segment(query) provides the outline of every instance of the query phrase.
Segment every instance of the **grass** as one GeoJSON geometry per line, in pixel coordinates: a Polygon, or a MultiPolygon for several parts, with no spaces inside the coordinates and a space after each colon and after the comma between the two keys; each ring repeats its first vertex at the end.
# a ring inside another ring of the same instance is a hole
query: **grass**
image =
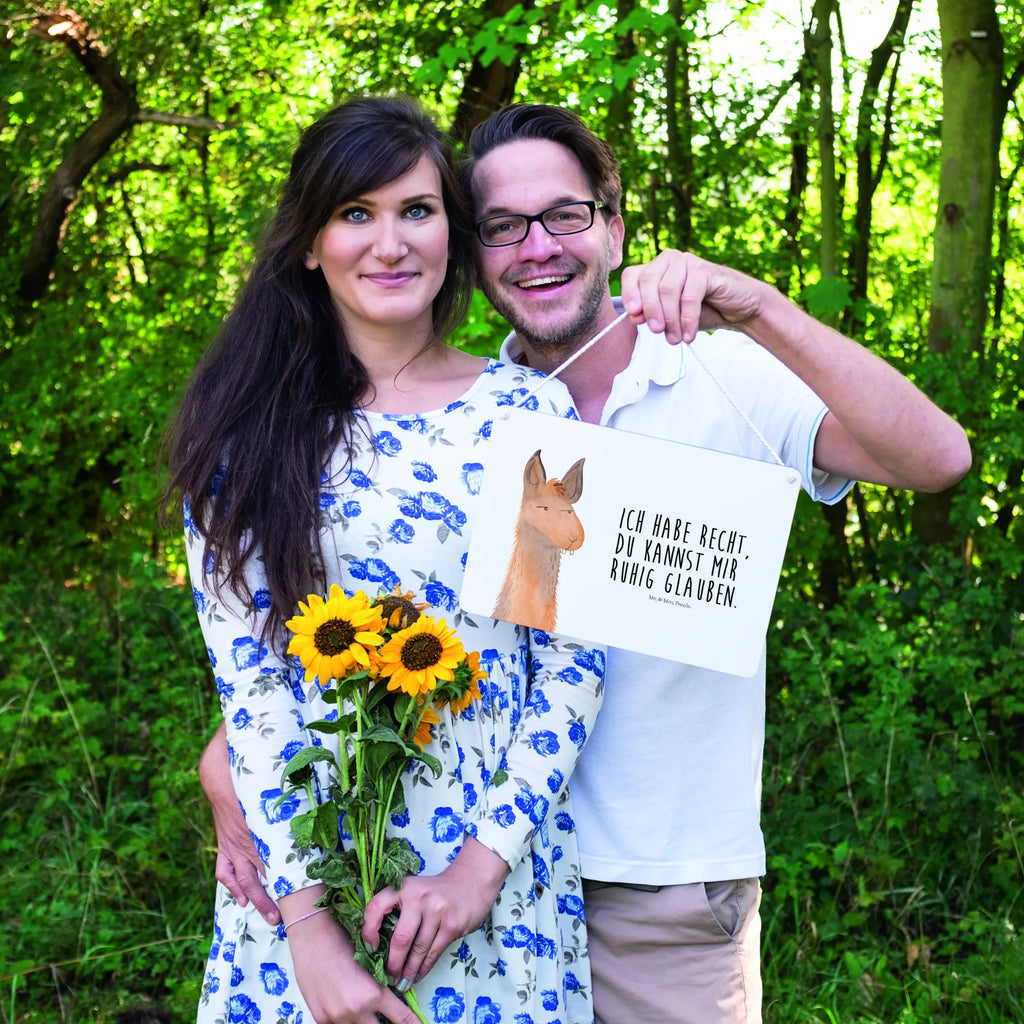
{"type": "MultiPolygon", "coordinates": [[[[1024,763],[1016,737],[1024,720],[1019,633],[991,652],[979,641],[971,595],[947,603],[944,621],[930,602],[926,634],[904,592],[896,604],[878,588],[852,592],[844,610],[809,620],[797,597],[779,607],[787,629],[772,639],[764,797],[769,866],[762,912],[766,1024],[985,1024],[1024,1020],[1024,953],[1019,939],[1024,883],[1024,763]]],[[[53,584],[31,566],[11,576],[0,600],[0,928],[0,1024],[114,1024],[132,1008],[160,1004],[180,1023],[194,1018],[210,934],[214,889],[212,828],[194,768],[216,717],[216,700],[188,590],[163,565],[135,557],[125,571],[53,584]]]]}

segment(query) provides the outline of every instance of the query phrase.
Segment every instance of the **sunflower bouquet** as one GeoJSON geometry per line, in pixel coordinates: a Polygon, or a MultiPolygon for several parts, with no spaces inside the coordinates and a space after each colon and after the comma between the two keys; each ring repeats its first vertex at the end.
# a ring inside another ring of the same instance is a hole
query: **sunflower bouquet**
{"type": "MultiPolygon", "coordinates": [[[[385,887],[399,888],[405,876],[418,870],[421,863],[405,839],[387,835],[387,823],[405,807],[401,777],[413,761],[423,762],[439,777],[442,764],[426,750],[443,707],[458,715],[480,696],[478,681],[486,676],[480,669],[478,652],[468,653],[445,621],[423,614],[427,607],[397,588],[372,600],[362,590],[349,597],[334,584],[326,601],[315,593],[299,604],[302,613],[285,623],[293,635],[287,651],[300,659],[307,683],[316,679],[324,702],[338,706],[337,717],[309,723],[307,728],[326,734],[343,734],[337,755],[323,745],[307,746],[290,759],[283,772],[284,799],[299,791],[308,795],[310,809],[291,818],[292,835],[301,847],[318,847],[326,852],[307,867],[307,875],[324,883],[327,891],[318,901],[346,928],[353,941],[356,961],[384,985],[390,934],[397,915],[388,915],[377,951],[366,950],[360,935],[365,907],[371,897],[385,887]],[[314,790],[313,763],[327,762],[331,777],[330,800],[318,804],[314,790]],[[338,841],[341,832],[352,838],[351,849],[341,849],[338,841]]],[[[404,994],[407,1002],[423,1018],[411,989],[404,994]]]]}

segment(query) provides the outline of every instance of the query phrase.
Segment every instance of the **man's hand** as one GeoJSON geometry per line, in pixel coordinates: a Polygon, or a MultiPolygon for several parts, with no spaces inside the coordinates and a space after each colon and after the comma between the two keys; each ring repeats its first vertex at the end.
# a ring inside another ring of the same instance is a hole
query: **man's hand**
{"type": "Polygon", "coordinates": [[[212,808],[218,847],[214,877],[226,886],[241,907],[246,907],[250,901],[268,924],[275,925],[281,921],[281,916],[275,903],[262,886],[259,877],[265,873],[248,829],[231,780],[225,727],[222,722],[200,759],[199,768],[200,782],[212,808]]]}
{"type": "Polygon", "coordinates": [[[689,253],[670,249],[663,251],[649,263],[624,268],[621,277],[622,301],[634,324],[646,323],[654,333],[664,332],[667,341],[673,344],[692,342],[697,332],[723,326],[742,327],[760,314],[759,293],[768,286],[736,270],[706,261],[689,253]]]}
{"type": "Polygon", "coordinates": [[[385,889],[375,895],[366,908],[362,933],[363,939],[376,949],[379,943],[379,930],[385,916],[397,907],[401,914],[392,935],[386,968],[389,976],[397,980],[399,991],[404,991],[413,982],[422,978],[430,971],[446,948],[455,940],[474,931],[487,917],[509,872],[509,866],[503,859],[472,837],[467,836],[459,853],[447,869],[436,876],[411,876],[405,879],[400,890],[385,889]]]}

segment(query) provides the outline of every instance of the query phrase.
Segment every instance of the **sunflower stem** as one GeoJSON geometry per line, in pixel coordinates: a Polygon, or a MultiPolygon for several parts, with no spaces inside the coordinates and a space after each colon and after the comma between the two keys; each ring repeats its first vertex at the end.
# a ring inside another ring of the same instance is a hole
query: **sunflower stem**
{"type": "Polygon", "coordinates": [[[404,994],[403,997],[406,1003],[415,1014],[419,1020],[425,1024],[431,1024],[425,1015],[415,994],[414,989],[410,987],[404,994]]]}

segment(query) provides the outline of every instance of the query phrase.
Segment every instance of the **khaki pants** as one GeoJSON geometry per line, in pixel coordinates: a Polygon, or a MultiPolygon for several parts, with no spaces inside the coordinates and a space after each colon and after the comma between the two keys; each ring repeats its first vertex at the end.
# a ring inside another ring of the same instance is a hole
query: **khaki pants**
{"type": "Polygon", "coordinates": [[[761,1024],[759,881],[755,879],[652,887],[584,881],[585,913],[587,923],[595,1009],[595,1024],[761,1024]]]}

